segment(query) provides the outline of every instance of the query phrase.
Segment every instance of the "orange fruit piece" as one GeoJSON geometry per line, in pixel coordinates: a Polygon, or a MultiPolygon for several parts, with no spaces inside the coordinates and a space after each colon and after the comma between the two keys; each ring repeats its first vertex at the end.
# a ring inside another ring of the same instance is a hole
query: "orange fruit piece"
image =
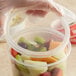
{"type": "MultiPolygon", "coordinates": [[[[49,65],[49,63],[53,63],[59,60],[53,56],[45,58],[31,58],[31,60],[36,61],[40,61],[47,62],[49,65]]],[[[53,49],[57,47],[61,44],[61,42],[55,41],[50,41],[49,50],[53,49]]],[[[66,48],[65,47],[65,49],[66,49],[66,48]]],[[[64,51],[65,51],[65,50],[64,49],[64,51]]]]}
{"type": "Polygon", "coordinates": [[[31,58],[31,60],[36,61],[40,61],[49,63],[53,63],[57,61],[58,59],[52,56],[51,57],[43,58],[31,58]]]}
{"type": "MultiPolygon", "coordinates": [[[[57,47],[61,44],[61,42],[55,41],[51,41],[50,43],[49,50],[53,49],[57,47]]],[[[67,51],[67,47],[64,48],[66,49],[62,50],[66,53],[67,51]]]]}
{"type": "Polygon", "coordinates": [[[61,42],[55,41],[51,41],[49,46],[49,50],[53,49],[59,46],[61,42]]]}

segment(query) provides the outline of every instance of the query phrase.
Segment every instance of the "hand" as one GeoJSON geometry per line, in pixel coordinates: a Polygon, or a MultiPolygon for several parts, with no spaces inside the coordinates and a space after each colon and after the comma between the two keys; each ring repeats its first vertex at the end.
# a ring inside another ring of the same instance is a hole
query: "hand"
{"type": "Polygon", "coordinates": [[[48,12],[52,10],[53,11],[60,15],[60,11],[59,13],[56,8],[52,7],[54,6],[48,1],[50,0],[0,0],[0,12],[4,13],[10,9],[12,7],[18,8],[21,7],[27,7],[28,9],[26,13],[39,16],[45,16],[48,12]]]}
{"type": "Polygon", "coordinates": [[[50,0],[13,0],[12,4],[13,3],[15,4],[13,4],[15,8],[24,7],[26,7],[28,9],[26,13],[29,14],[30,14],[34,16],[41,16],[41,17],[45,16],[48,12],[52,11],[58,14],[59,15],[61,15],[61,13],[55,8],[54,7],[49,1],[50,0]],[[15,2],[14,3],[14,1],[15,1],[15,2]]]}
{"type": "MultiPolygon", "coordinates": [[[[0,0],[0,13],[4,14],[2,13],[4,13],[13,7],[17,8],[24,7],[28,8],[29,9],[25,12],[28,14],[30,14],[36,16],[44,17],[49,11],[53,11],[57,13],[59,15],[61,15],[60,12],[58,12],[56,8],[54,8],[52,4],[48,2],[50,0],[46,1],[48,0],[0,0]]],[[[0,28],[2,24],[3,26],[3,23],[2,22],[4,21],[4,17],[2,21],[1,16],[0,14],[0,28]]]]}

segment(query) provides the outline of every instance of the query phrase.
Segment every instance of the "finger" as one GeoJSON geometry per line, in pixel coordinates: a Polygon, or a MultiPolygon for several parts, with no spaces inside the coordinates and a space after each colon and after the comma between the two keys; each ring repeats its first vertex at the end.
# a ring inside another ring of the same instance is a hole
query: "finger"
{"type": "Polygon", "coordinates": [[[28,9],[26,13],[31,15],[38,16],[43,16],[41,17],[45,16],[48,12],[54,12],[58,14],[60,17],[61,15],[61,13],[54,7],[49,3],[47,2],[40,2],[39,4],[34,7],[33,7],[29,9],[28,9]]]}
{"type": "Polygon", "coordinates": [[[39,10],[29,10],[25,12],[27,13],[25,14],[36,16],[44,17],[47,13],[47,11],[39,10]]]}

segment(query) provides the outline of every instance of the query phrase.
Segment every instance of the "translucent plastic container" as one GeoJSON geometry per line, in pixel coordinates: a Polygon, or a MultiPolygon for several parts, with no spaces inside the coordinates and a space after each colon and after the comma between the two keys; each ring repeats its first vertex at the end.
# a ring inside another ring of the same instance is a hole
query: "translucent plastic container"
{"type": "Polygon", "coordinates": [[[52,75],[66,76],[66,71],[67,69],[66,64],[67,64],[66,62],[71,50],[71,44],[69,42],[69,38],[68,41],[67,38],[66,39],[63,37],[66,37],[63,34],[53,29],[46,28],[34,27],[28,30],[24,30],[17,33],[16,32],[14,36],[12,36],[14,40],[15,43],[14,44],[10,37],[7,38],[7,40],[10,45],[9,49],[11,58],[12,60],[12,64],[13,62],[14,68],[17,70],[14,70],[14,76],[18,76],[16,75],[21,76],[54,76],[52,75]],[[52,40],[51,43],[52,43],[51,48],[49,51],[42,51],[44,52],[37,51],[33,51],[26,49],[23,48],[17,45],[17,43],[20,37],[23,37],[29,41],[33,41],[34,37],[36,37],[37,36],[42,37],[47,41],[52,40]],[[18,56],[13,56],[16,55],[18,56]],[[65,40],[66,40],[67,40],[66,42],[65,40]]]}
{"type": "MultiPolygon", "coordinates": [[[[66,76],[67,70],[66,66],[67,64],[67,59],[71,51],[71,45],[69,40],[70,38],[70,32],[68,24],[64,16],[59,17],[54,15],[55,14],[50,13],[46,16],[44,18],[32,17],[25,15],[24,12],[25,9],[24,8],[22,9],[17,10],[17,13],[14,12],[13,14],[10,13],[7,17],[5,24],[5,34],[7,42],[9,45],[9,49],[8,47],[9,52],[12,62],[14,70],[13,72],[14,76],[66,76]],[[57,30],[51,27],[50,26],[53,21],[57,19],[60,19],[61,21],[61,26],[64,28],[65,32],[64,34],[63,34],[57,30]],[[13,25],[17,25],[16,27],[12,28],[11,27],[11,19],[17,14],[22,14],[19,16],[22,16],[23,20],[18,23],[13,25]]],[[[14,11],[16,11],[15,9],[14,11]]]]}

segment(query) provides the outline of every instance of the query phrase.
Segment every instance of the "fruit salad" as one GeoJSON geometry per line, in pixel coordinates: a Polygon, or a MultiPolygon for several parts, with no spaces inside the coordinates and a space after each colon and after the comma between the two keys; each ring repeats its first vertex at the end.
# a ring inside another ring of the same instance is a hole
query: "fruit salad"
{"type": "MultiPolygon", "coordinates": [[[[15,62],[15,64],[17,68],[18,69],[21,76],[65,76],[66,64],[65,62],[59,63],[60,64],[50,65],[56,62],[62,58],[65,57],[66,53],[65,54],[65,50],[60,53],[60,54],[56,56],[52,56],[44,58],[35,58],[21,54],[19,53],[15,50],[11,48],[11,54],[13,57],[14,58],[18,61],[23,63],[28,65],[25,65],[15,62]],[[30,65],[32,66],[29,66],[30,65]]],[[[17,43],[19,46],[25,49],[36,52],[42,52],[51,51],[51,49],[53,49],[60,45],[61,42],[56,41],[52,40],[50,40],[46,41],[43,37],[37,36],[32,40],[34,41],[30,41],[24,38],[25,37],[20,37],[17,43]]]]}

